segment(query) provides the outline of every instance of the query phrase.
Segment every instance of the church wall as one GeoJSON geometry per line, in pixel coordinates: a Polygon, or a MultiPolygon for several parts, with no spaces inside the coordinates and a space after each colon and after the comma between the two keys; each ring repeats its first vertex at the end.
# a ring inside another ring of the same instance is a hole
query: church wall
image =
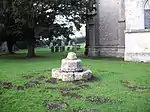
{"type": "Polygon", "coordinates": [[[125,42],[124,38],[125,21],[124,6],[124,0],[97,0],[97,13],[95,25],[95,31],[96,31],[94,36],[90,37],[90,41],[95,42],[94,45],[91,45],[90,43],[89,51],[89,55],[92,56],[100,56],[117,57],[123,57],[124,55],[124,46],[125,42]]]}
{"type": "Polygon", "coordinates": [[[126,30],[130,30],[134,29],[132,30],[144,29],[144,23],[143,25],[144,21],[144,11],[143,9],[144,3],[143,1],[145,0],[125,0],[125,10],[126,24],[126,30]]]}
{"type": "Polygon", "coordinates": [[[144,5],[146,0],[126,0],[125,7],[126,26],[125,37],[125,51],[124,60],[127,61],[135,61],[142,62],[140,61],[146,62],[150,62],[150,29],[145,29],[144,12],[145,5],[144,7],[144,5]]]}
{"type": "Polygon", "coordinates": [[[133,32],[133,30],[131,33],[127,32],[125,38],[126,38],[125,41],[126,45],[125,54],[125,60],[128,61],[135,61],[142,62],[140,61],[147,62],[149,61],[150,63],[150,33],[149,31],[145,32],[147,31],[141,31],[135,32],[137,31],[133,32]]]}

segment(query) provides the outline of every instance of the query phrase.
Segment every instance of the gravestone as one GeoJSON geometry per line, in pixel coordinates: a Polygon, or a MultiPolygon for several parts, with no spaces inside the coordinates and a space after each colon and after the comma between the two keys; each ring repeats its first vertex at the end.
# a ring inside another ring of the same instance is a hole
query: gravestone
{"type": "Polygon", "coordinates": [[[68,46],[71,46],[72,44],[70,40],[68,43],[68,46]]]}
{"type": "Polygon", "coordinates": [[[5,42],[1,44],[0,47],[0,52],[4,53],[7,52],[8,52],[7,43],[8,42],[5,42]]]}
{"type": "Polygon", "coordinates": [[[61,52],[65,51],[65,42],[63,41],[61,41],[61,46],[60,50],[61,52]]]}
{"type": "Polygon", "coordinates": [[[72,44],[74,47],[76,45],[74,41],[73,40],[72,44]]]}
{"type": "Polygon", "coordinates": [[[50,42],[49,46],[51,50],[51,52],[54,52],[54,49],[53,42],[50,42]]]}

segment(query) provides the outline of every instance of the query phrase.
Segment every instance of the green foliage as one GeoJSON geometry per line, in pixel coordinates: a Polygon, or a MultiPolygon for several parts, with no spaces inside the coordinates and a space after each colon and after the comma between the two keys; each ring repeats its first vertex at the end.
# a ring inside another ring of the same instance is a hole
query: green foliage
{"type": "Polygon", "coordinates": [[[0,20],[2,24],[0,30],[1,28],[0,33],[0,41],[13,40],[19,40],[20,37],[19,37],[22,32],[21,29],[20,25],[21,25],[18,21],[18,24],[16,24],[16,20],[14,19],[13,10],[11,6],[9,4],[7,8],[2,10],[0,14],[0,20]]]}
{"type": "Polygon", "coordinates": [[[81,24],[86,22],[85,21],[86,17],[85,18],[86,10],[86,1],[84,0],[12,0],[11,4],[10,4],[4,12],[6,12],[7,13],[3,13],[4,17],[4,23],[7,28],[7,29],[10,28],[10,30],[5,30],[10,32],[7,33],[13,34],[11,33],[20,34],[24,30],[27,28],[35,29],[37,26],[41,26],[48,27],[48,29],[50,37],[54,37],[63,36],[67,38],[69,38],[69,35],[73,35],[73,26],[68,26],[68,23],[72,22],[75,26],[78,31],[81,27],[81,24]],[[60,16],[64,17],[66,21],[65,23],[61,23],[55,22],[56,18],[56,17],[60,16]]]}

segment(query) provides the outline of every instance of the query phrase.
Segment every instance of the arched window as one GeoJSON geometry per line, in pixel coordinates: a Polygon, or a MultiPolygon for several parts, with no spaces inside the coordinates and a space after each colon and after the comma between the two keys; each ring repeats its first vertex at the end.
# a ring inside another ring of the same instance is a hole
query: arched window
{"type": "Polygon", "coordinates": [[[146,0],[145,7],[144,6],[144,11],[145,25],[145,29],[150,29],[150,0],[146,0]]]}

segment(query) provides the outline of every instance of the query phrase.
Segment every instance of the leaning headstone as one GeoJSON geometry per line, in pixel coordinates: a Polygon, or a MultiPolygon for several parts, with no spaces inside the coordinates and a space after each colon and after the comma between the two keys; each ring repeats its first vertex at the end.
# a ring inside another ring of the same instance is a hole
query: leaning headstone
{"type": "Polygon", "coordinates": [[[57,52],[62,52],[61,49],[62,49],[61,46],[57,46],[59,47],[59,51],[57,52]]]}
{"type": "Polygon", "coordinates": [[[71,46],[72,45],[70,40],[68,43],[68,46],[71,46]]]}
{"type": "Polygon", "coordinates": [[[4,53],[7,52],[8,52],[7,43],[8,42],[5,42],[1,44],[0,47],[0,52],[4,53]]]}
{"type": "Polygon", "coordinates": [[[76,45],[74,41],[73,40],[72,44],[74,47],[76,45]]]}
{"type": "Polygon", "coordinates": [[[61,79],[63,81],[70,81],[81,80],[86,79],[84,80],[91,79],[92,77],[92,71],[88,69],[83,68],[82,63],[82,61],[81,60],[77,58],[76,54],[73,52],[69,52],[67,56],[67,58],[63,59],[62,58],[61,64],[61,68],[56,68],[52,69],[52,78],[61,79]]]}
{"type": "Polygon", "coordinates": [[[61,52],[65,51],[65,42],[63,41],[61,41],[61,52]]]}
{"type": "Polygon", "coordinates": [[[51,50],[51,52],[54,52],[53,42],[50,42],[49,47],[51,50]]]}
{"type": "Polygon", "coordinates": [[[53,46],[53,42],[50,42],[49,47],[52,47],[53,46]]]}

